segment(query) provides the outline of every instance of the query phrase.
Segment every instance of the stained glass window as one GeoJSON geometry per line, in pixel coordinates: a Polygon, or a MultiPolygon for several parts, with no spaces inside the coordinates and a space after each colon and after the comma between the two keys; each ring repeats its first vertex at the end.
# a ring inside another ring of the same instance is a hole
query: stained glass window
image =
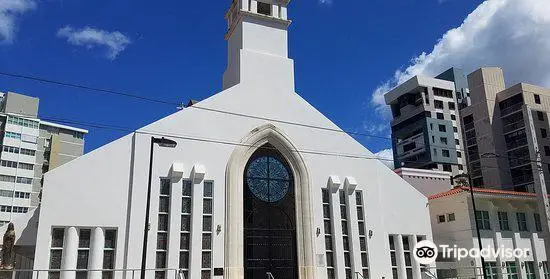
{"type": "Polygon", "coordinates": [[[265,156],[263,157],[259,157],[253,160],[249,165],[246,173],[248,186],[251,192],[259,199],[266,202],[277,202],[283,199],[289,191],[291,181],[289,172],[285,165],[275,157],[269,156],[265,156]]]}

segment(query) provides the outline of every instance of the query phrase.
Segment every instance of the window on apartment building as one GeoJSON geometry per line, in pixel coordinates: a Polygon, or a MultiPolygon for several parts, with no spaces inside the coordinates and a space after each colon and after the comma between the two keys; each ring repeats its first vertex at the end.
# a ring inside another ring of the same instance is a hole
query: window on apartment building
{"type": "Polygon", "coordinates": [[[428,104],[429,106],[430,102],[429,97],[426,93],[425,100],[425,104],[428,104]]]}
{"type": "Polygon", "coordinates": [[[487,262],[489,261],[485,262],[485,269],[487,277],[487,279],[497,279],[498,277],[498,273],[499,267],[498,267],[496,262],[487,262]]]}
{"type": "Polygon", "coordinates": [[[490,220],[488,211],[476,211],[475,216],[476,214],[476,221],[479,228],[479,229],[484,230],[491,230],[490,220]]]}
{"type": "Polygon", "coordinates": [[[456,115],[451,115],[451,120],[456,120],[456,115]]]}
{"type": "Polygon", "coordinates": [[[445,149],[443,149],[442,152],[442,156],[448,158],[450,157],[450,151],[445,149]]]}
{"type": "Polygon", "coordinates": [[[455,215],[454,213],[449,213],[448,215],[447,213],[447,218],[448,222],[451,222],[456,220],[455,215]]]}
{"type": "Polygon", "coordinates": [[[536,94],[534,94],[534,100],[536,104],[541,104],[541,102],[540,95],[536,94]]]}
{"type": "Polygon", "coordinates": [[[499,226],[501,231],[510,231],[508,216],[507,212],[498,212],[498,216],[499,226]]]}
{"type": "Polygon", "coordinates": [[[447,145],[448,143],[448,139],[445,137],[440,137],[440,142],[443,144],[447,145]]]}
{"type": "Polygon", "coordinates": [[[507,261],[509,262],[505,262],[505,273],[508,279],[517,279],[518,277],[518,272],[517,268],[516,263],[515,261],[507,261]]]}
{"type": "Polygon", "coordinates": [[[448,102],[449,109],[451,110],[455,110],[456,108],[456,106],[454,102],[448,102]]]}
{"type": "Polygon", "coordinates": [[[432,117],[432,113],[430,111],[426,111],[425,113],[425,117],[427,118],[431,118],[432,117]]]}
{"type": "Polygon", "coordinates": [[[460,145],[460,141],[457,139],[455,139],[455,145],[460,145]]]}
{"type": "Polygon", "coordinates": [[[446,132],[447,130],[445,125],[439,125],[439,127],[438,127],[440,132],[446,132]]]}
{"type": "Polygon", "coordinates": [[[543,138],[547,138],[548,134],[547,136],[547,130],[543,128],[540,129],[541,133],[541,137],[543,138]]]}
{"type": "Polygon", "coordinates": [[[457,151],[457,158],[462,158],[462,153],[459,151],[457,151]]]}
{"type": "Polygon", "coordinates": [[[446,216],[444,215],[439,215],[437,216],[438,220],[438,223],[445,223],[446,221],[446,216]]]}
{"type": "Polygon", "coordinates": [[[438,109],[444,109],[444,103],[442,101],[436,100],[435,99],[434,104],[435,108],[438,109]]]}
{"type": "Polygon", "coordinates": [[[436,113],[436,115],[437,119],[444,120],[444,114],[442,113],[436,113]]]}
{"type": "Polygon", "coordinates": [[[537,111],[536,114],[537,112],[537,117],[539,121],[544,121],[544,113],[541,111],[537,111]]]}
{"type": "Polygon", "coordinates": [[[464,169],[463,165],[458,165],[458,170],[462,171],[464,169]]]}
{"type": "Polygon", "coordinates": [[[435,136],[432,136],[432,143],[435,143],[435,136]]]}
{"type": "Polygon", "coordinates": [[[550,146],[544,146],[545,154],[545,156],[550,156],[550,146]]]}
{"type": "Polygon", "coordinates": [[[516,215],[519,231],[528,231],[528,227],[526,215],[525,213],[517,212],[516,215]]]}
{"type": "Polygon", "coordinates": [[[526,278],[529,279],[536,279],[535,263],[532,261],[527,261],[525,262],[526,278]]]}
{"type": "Polygon", "coordinates": [[[438,152],[437,154],[437,149],[434,148],[433,151],[434,156],[437,156],[438,152]]]}
{"type": "Polygon", "coordinates": [[[450,172],[452,172],[452,166],[449,164],[443,164],[443,171],[450,172]]]}
{"type": "Polygon", "coordinates": [[[541,218],[540,214],[536,213],[534,213],[534,219],[535,227],[536,231],[540,232],[542,231],[542,227],[541,218]]]}
{"type": "Polygon", "coordinates": [[[449,98],[453,98],[453,91],[449,90],[442,89],[434,87],[433,90],[435,96],[437,96],[449,98]]]}
{"type": "Polygon", "coordinates": [[[458,128],[457,127],[453,127],[453,131],[454,133],[458,133],[458,128]]]}

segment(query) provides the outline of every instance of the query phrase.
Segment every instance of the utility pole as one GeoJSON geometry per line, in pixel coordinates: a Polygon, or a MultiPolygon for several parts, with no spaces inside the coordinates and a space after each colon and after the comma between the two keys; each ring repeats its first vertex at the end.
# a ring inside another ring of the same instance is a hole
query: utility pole
{"type": "Polygon", "coordinates": [[[544,175],[541,155],[539,147],[531,109],[527,106],[524,106],[524,115],[527,116],[526,134],[529,146],[531,148],[535,151],[536,156],[535,160],[531,160],[531,165],[533,173],[534,190],[536,194],[539,213],[541,218],[542,227],[543,231],[541,236],[544,241],[547,259],[550,259],[550,204],[547,191],[544,175]]]}

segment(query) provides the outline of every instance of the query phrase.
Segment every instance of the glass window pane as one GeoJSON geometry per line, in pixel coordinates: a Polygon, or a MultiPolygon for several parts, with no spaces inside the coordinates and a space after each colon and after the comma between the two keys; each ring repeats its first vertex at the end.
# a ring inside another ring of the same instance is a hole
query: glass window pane
{"type": "Polygon", "coordinates": [[[191,229],[191,217],[187,215],[183,215],[182,217],[181,215],[181,231],[190,231],[191,229]]]}
{"type": "Polygon", "coordinates": [[[159,212],[167,213],[169,212],[169,208],[170,202],[169,197],[164,197],[164,196],[159,198],[159,212]]]}
{"type": "Polygon", "coordinates": [[[156,255],[156,268],[166,268],[166,252],[157,252],[156,255]]]}
{"type": "Polygon", "coordinates": [[[191,181],[187,180],[184,180],[183,183],[182,191],[182,195],[187,197],[191,197],[192,191],[192,185],[191,181]]]}
{"type": "Polygon", "coordinates": [[[114,251],[110,250],[106,250],[108,251],[104,251],[103,264],[103,269],[114,269],[114,251]]]}
{"type": "Polygon", "coordinates": [[[206,214],[212,214],[212,200],[210,199],[204,199],[203,202],[203,213],[206,214]]]}
{"type": "Polygon", "coordinates": [[[213,183],[208,181],[205,181],[204,184],[204,197],[213,197],[213,183]]]}
{"type": "Polygon", "coordinates": [[[158,231],[168,231],[169,225],[169,218],[168,214],[159,214],[158,219],[158,231]]]}
{"type": "Polygon", "coordinates": [[[329,251],[333,250],[332,241],[332,237],[330,236],[326,236],[325,238],[325,242],[326,250],[330,250],[329,251]]]}
{"type": "Polygon", "coordinates": [[[191,198],[185,197],[183,198],[182,199],[182,213],[191,213],[192,203],[191,198]]]}
{"type": "Polygon", "coordinates": [[[87,269],[88,265],[88,259],[89,251],[87,250],[79,250],[77,254],[77,269],[87,269]]]}
{"type": "Polygon", "coordinates": [[[51,250],[50,255],[50,263],[49,268],[52,269],[61,269],[62,251],[63,250],[51,250]]]}
{"type": "Polygon", "coordinates": [[[212,248],[212,235],[210,234],[203,234],[202,239],[202,249],[205,250],[211,250],[212,248]]]}
{"type": "Polygon", "coordinates": [[[202,255],[202,268],[210,268],[211,266],[211,252],[203,252],[202,255]]]}
{"type": "Polygon", "coordinates": [[[112,249],[116,248],[116,230],[106,230],[105,235],[105,248],[112,248],[112,249]]]}
{"type": "Polygon", "coordinates": [[[52,247],[56,248],[60,248],[63,247],[64,235],[64,229],[60,228],[54,228],[52,231],[52,247]]]}
{"type": "Polygon", "coordinates": [[[162,179],[161,181],[160,192],[161,195],[170,195],[170,189],[171,183],[170,185],[170,180],[166,179],[162,179]]]}
{"type": "Polygon", "coordinates": [[[323,205],[323,217],[326,219],[330,219],[330,206],[328,205],[323,205]]]}
{"type": "Polygon", "coordinates": [[[186,269],[189,268],[189,252],[185,251],[181,251],[183,252],[180,252],[180,268],[186,269]]]}
{"type": "Polygon", "coordinates": [[[168,239],[167,233],[158,233],[157,236],[157,249],[162,250],[166,250],[167,248],[167,237],[168,239]]]}
{"type": "Polygon", "coordinates": [[[203,231],[209,232],[212,231],[212,217],[210,216],[204,216],[203,219],[203,231]]]}
{"type": "Polygon", "coordinates": [[[203,270],[201,273],[201,279],[211,279],[211,271],[209,270],[203,270]]]}
{"type": "Polygon", "coordinates": [[[185,250],[189,250],[190,244],[190,234],[188,233],[182,233],[180,236],[180,249],[185,250]]]}
{"type": "Polygon", "coordinates": [[[90,246],[90,240],[91,230],[89,229],[81,229],[79,233],[79,248],[89,248],[90,246]]]}

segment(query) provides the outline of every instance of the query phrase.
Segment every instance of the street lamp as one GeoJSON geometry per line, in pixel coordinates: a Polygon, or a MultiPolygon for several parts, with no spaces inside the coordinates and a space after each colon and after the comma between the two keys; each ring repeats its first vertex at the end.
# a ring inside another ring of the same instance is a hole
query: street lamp
{"type": "Polygon", "coordinates": [[[178,144],[174,141],[163,137],[159,138],[151,137],[150,152],[150,156],[149,173],[148,182],[147,197],[146,206],[145,223],[144,230],[143,249],[142,253],[141,274],[141,279],[145,279],[146,264],[147,248],[148,238],[148,234],[150,226],[149,222],[150,204],[151,195],[152,173],[153,159],[154,145],[157,144],[161,147],[170,148],[175,148],[178,144]]]}
{"type": "MultiPolygon", "coordinates": [[[[476,226],[477,238],[480,251],[482,250],[482,242],[480,233],[480,229],[477,220],[477,211],[476,204],[474,196],[474,192],[473,185],[471,177],[469,173],[463,173],[452,177],[453,181],[458,178],[467,178],[471,196],[472,205],[474,213],[474,222],[476,226]]],[[[485,261],[484,257],[480,255],[483,277],[485,279],[487,279],[487,272],[485,269],[485,261]]]]}

